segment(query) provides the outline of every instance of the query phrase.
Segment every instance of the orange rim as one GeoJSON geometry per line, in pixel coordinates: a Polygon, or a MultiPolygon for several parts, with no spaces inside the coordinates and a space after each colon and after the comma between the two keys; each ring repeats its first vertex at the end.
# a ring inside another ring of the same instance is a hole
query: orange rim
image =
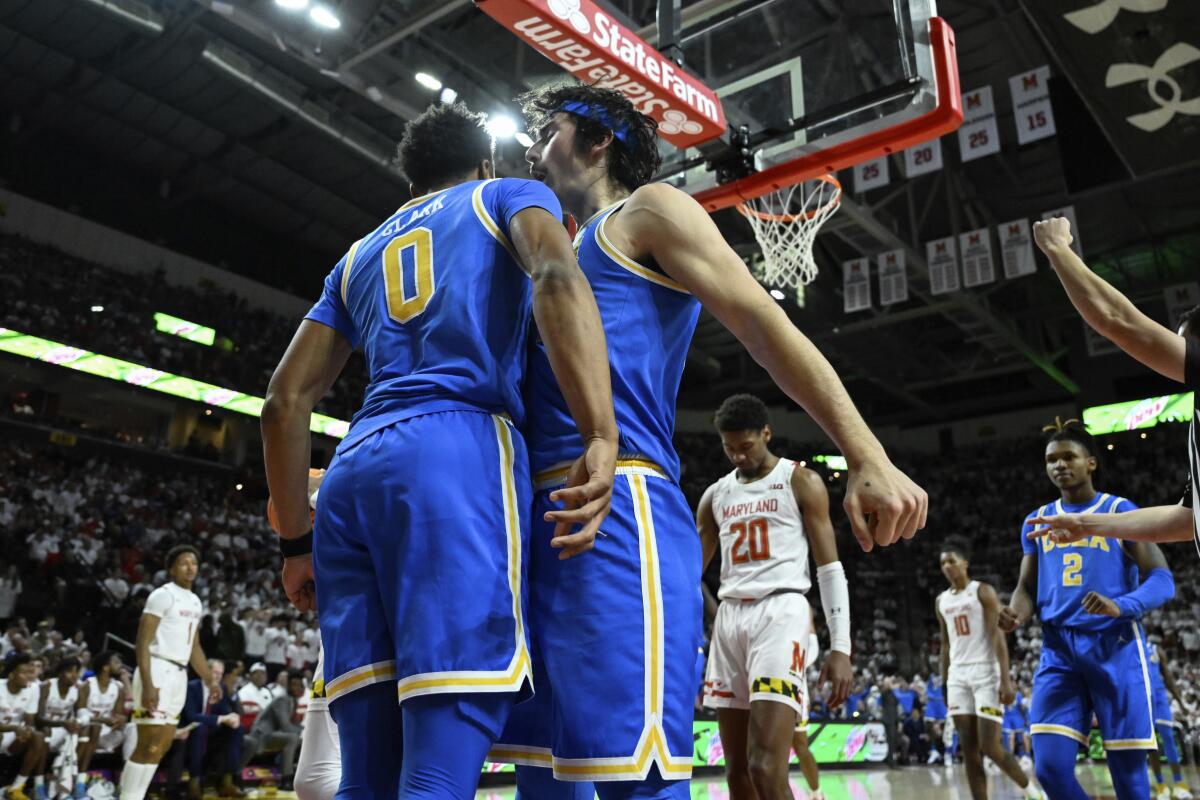
{"type": "Polygon", "coordinates": [[[832,185],[837,191],[829,202],[818,208],[802,214],[772,214],[759,211],[750,207],[745,202],[736,204],[736,209],[745,216],[752,216],[760,220],[779,223],[792,223],[802,219],[810,220],[840,203],[841,186],[839,181],[832,175],[826,174],[812,180],[823,182],[832,185]]]}

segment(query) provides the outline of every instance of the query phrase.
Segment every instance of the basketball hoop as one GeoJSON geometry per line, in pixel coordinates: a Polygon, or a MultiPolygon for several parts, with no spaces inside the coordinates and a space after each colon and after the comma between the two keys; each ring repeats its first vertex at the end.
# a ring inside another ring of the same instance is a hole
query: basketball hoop
{"type": "Polygon", "coordinates": [[[816,236],[824,223],[839,208],[842,189],[837,179],[831,175],[824,175],[809,181],[804,181],[737,204],[737,209],[750,223],[763,254],[763,283],[797,289],[816,278],[817,268],[812,252],[816,236]]]}

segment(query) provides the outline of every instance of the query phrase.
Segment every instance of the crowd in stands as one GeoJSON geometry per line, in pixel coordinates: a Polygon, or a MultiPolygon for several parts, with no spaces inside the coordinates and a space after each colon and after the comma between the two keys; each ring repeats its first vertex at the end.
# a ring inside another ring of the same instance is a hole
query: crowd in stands
{"type": "MultiPolygon", "coordinates": [[[[252,306],[245,299],[215,285],[185,288],[167,283],[162,272],[131,279],[130,275],[72,257],[49,247],[10,235],[0,236],[0,325],[20,332],[261,397],[300,320],[252,306]],[[215,329],[218,339],[213,347],[156,331],[154,312],[160,312],[215,329]]],[[[360,404],[366,383],[365,363],[355,354],[342,377],[316,410],[347,421],[360,404]]]]}

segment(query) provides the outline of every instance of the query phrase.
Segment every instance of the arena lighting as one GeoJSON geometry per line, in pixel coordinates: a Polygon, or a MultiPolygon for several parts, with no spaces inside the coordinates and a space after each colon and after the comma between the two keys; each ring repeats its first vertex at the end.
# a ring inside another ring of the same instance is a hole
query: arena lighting
{"type": "Polygon", "coordinates": [[[528,148],[534,144],[533,140],[527,133],[520,131],[515,134],[516,141],[522,146],[528,148]]]}
{"type": "Polygon", "coordinates": [[[829,469],[836,470],[848,470],[848,465],[845,458],[840,455],[815,455],[812,460],[816,463],[824,463],[829,469]]]}
{"type": "Polygon", "coordinates": [[[494,138],[498,140],[505,140],[513,138],[518,130],[516,122],[510,117],[506,115],[499,115],[488,119],[487,124],[487,131],[494,138]]]}
{"type": "Polygon", "coordinates": [[[235,485],[235,489],[238,491],[242,491],[243,489],[243,483],[239,483],[235,485]]]}
{"type": "Polygon", "coordinates": [[[206,416],[210,416],[212,413],[211,409],[205,409],[204,413],[206,416]]]}
{"type": "Polygon", "coordinates": [[[771,289],[769,293],[771,297],[778,301],[781,301],[785,299],[785,293],[777,289],[771,289]]]}
{"type": "Polygon", "coordinates": [[[309,3],[309,0],[275,0],[275,4],[280,7],[288,10],[295,11],[302,10],[308,7],[309,3]]]}
{"type": "Polygon", "coordinates": [[[93,305],[90,310],[95,313],[104,312],[104,306],[100,305],[93,305]]]}
{"type": "Polygon", "coordinates": [[[1152,428],[1160,424],[1172,422],[1187,422],[1192,420],[1195,403],[1194,392],[1181,394],[1167,395],[1086,408],[1083,412],[1082,419],[1088,432],[1094,436],[1118,432],[1152,428]]]}
{"type": "Polygon", "coordinates": [[[194,323],[157,311],[154,315],[155,329],[159,332],[169,334],[194,342],[210,346],[214,344],[216,336],[215,329],[194,323]]]}
{"type": "Polygon", "coordinates": [[[454,103],[458,96],[457,91],[449,87],[444,87],[441,92],[440,97],[441,103],[450,104],[454,103]]]}
{"type": "MultiPolygon", "coordinates": [[[[259,418],[265,402],[262,398],[114,358],[0,327],[0,351],[146,389],[259,418]]],[[[310,418],[309,428],[314,432],[336,438],[344,438],[349,428],[348,422],[314,412],[310,418]]]]}
{"type": "Polygon", "coordinates": [[[341,22],[333,10],[326,6],[322,5],[317,5],[312,7],[309,13],[309,18],[318,26],[330,30],[338,30],[341,26],[341,22]]]}
{"type": "Polygon", "coordinates": [[[418,72],[415,76],[415,80],[423,86],[433,91],[441,90],[443,85],[437,78],[426,73],[418,72]]]}

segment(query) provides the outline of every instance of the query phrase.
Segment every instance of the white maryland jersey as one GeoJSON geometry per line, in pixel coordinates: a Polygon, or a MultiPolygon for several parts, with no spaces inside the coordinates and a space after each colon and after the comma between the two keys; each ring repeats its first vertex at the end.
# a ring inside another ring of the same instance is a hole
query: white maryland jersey
{"type": "Polygon", "coordinates": [[[11,726],[23,725],[27,714],[37,714],[40,695],[38,683],[31,683],[21,690],[14,693],[9,690],[9,680],[2,680],[0,684],[0,725],[11,726]]]}
{"type": "Polygon", "coordinates": [[[118,680],[110,677],[106,691],[101,691],[97,677],[92,676],[87,679],[88,693],[87,710],[95,717],[107,717],[112,714],[119,696],[120,684],[118,680]]]}
{"type": "Polygon", "coordinates": [[[158,588],[151,593],[145,604],[144,613],[160,617],[160,621],[149,649],[151,655],[185,666],[190,661],[195,636],[202,618],[202,603],[196,594],[172,582],[158,588]]]}
{"type": "Polygon", "coordinates": [[[807,592],[811,585],[808,561],[809,548],[801,514],[791,484],[792,475],[797,465],[789,459],[780,458],[777,464],[766,476],[749,483],[740,483],[736,469],[717,481],[712,494],[712,511],[719,528],[722,563],[719,597],[723,599],[758,599],[783,591],[807,592]]]}
{"type": "Polygon", "coordinates": [[[970,664],[995,663],[996,659],[990,635],[986,629],[982,603],[978,596],[980,583],[972,580],[960,593],[949,588],[937,597],[937,607],[945,622],[949,638],[948,644],[951,668],[970,664]]]}
{"type": "Polygon", "coordinates": [[[64,696],[60,691],[58,679],[51,679],[45,682],[47,686],[47,696],[44,713],[45,718],[51,721],[59,722],[74,718],[78,695],[78,686],[73,684],[69,688],[64,696]]]}

